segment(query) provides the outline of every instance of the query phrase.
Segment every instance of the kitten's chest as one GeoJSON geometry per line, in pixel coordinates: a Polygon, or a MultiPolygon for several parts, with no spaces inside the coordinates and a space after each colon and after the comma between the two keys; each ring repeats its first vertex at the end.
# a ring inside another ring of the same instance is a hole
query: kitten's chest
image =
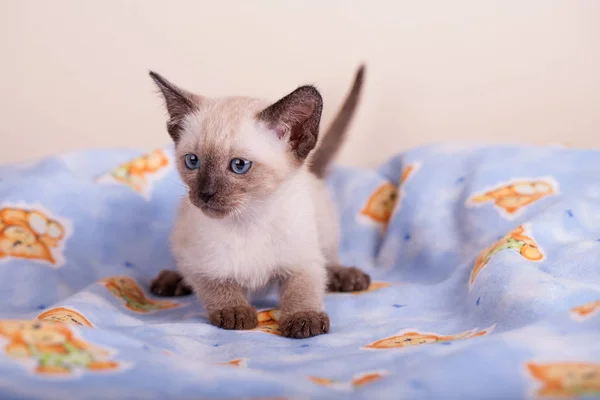
{"type": "MultiPolygon", "coordinates": [[[[303,239],[297,239],[313,232],[312,224],[300,223],[291,216],[281,215],[270,220],[260,221],[241,227],[224,225],[215,230],[208,241],[212,242],[211,248],[219,249],[220,257],[231,259],[231,265],[238,265],[248,268],[253,265],[267,267],[273,264],[280,265],[284,263],[293,262],[297,252],[297,246],[303,239]]],[[[207,241],[205,237],[202,241],[207,241]]]]}
{"type": "Polygon", "coordinates": [[[274,235],[272,231],[258,228],[252,229],[232,229],[224,228],[208,240],[212,242],[212,247],[218,250],[220,258],[226,258],[231,260],[230,264],[234,265],[239,264],[270,264],[272,260],[276,260],[282,246],[286,244],[281,235],[274,235]]]}
{"type": "Polygon", "coordinates": [[[233,224],[220,221],[210,221],[199,229],[193,231],[193,237],[181,252],[185,254],[185,266],[193,272],[221,279],[234,279],[247,288],[256,289],[265,285],[273,276],[277,275],[287,268],[299,266],[318,258],[320,253],[314,219],[312,213],[281,213],[243,224],[233,224]]]}

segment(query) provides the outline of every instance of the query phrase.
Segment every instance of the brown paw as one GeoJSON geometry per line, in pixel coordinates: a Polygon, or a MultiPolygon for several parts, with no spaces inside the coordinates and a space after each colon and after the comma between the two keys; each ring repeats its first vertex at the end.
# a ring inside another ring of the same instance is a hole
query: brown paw
{"type": "Polygon", "coordinates": [[[188,295],[192,293],[192,289],[183,281],[183,277],[177,271],[169,270],[163,270],[159,273],[158,277],[153,280],[151,284],[150,291],[154,294],[158,296],[171,297],[188,295]]]}
{"type": "Polygon", "coordinates": [[[327,268],[328,274],[328,283],[327,290],[333,292],[347,292],[362,291],[368,289],[371,281],[370,276],[359,269],[354,267],[335,266],[327,268]]]}
{"type": "Polygon", "coordinates": [[[256,328],[258,325],[257,313],[255,308],[248,305],[246,306],[228,307],[215,311],[209,313],[209,320],[211,324],[224,329],[247,330],[256,328]]]}
{"type": "Polygon", "coordinates": [[[293,314],[282,317],[280,321],[280,328],[282,335],[286,337],[299,339],[306,338],[326,333],[329,331],[330,323],[328,315],[324,312],[307,311],[305,312],[297,312],[293,314]]]}

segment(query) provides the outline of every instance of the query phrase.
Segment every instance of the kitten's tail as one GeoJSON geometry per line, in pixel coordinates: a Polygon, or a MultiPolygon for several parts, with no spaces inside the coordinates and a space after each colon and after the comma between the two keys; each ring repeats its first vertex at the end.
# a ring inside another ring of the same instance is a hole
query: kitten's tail
{"type": "Polygon", "coordinates": [[[345,134],[355,112],[361,93],[364,78],[365,66],[361,65],[356,73],[354,83],[340,110],[324,135],[319,145],[312,156],[310,169],[317,177],[322,178],[327,174],[328,167],[330,163],[336,155],[344,140],[345,134]]]}

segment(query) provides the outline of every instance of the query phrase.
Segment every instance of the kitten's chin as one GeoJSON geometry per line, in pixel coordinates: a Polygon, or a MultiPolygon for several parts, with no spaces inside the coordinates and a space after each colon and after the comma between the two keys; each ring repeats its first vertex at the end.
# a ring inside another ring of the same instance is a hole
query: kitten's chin
{"type": "Polygon", "coordinates": [[[205,205],[201,207],[199,207],[202,212],[208,217],[214,219],[221,219],[225,218],[229,216],[233,213],[233,210],[222,209],[218,209],[213,207],[210,207],[205,205]]]}
{"type": "Polygon", "coordinates": [[[213,219],[222,219],[227,217],[233,214],[233,209],[220,208],[208,205],[206,203],[199,201],[195,201],[190,198],[190,203],[197,208],[206,216],[213,219]]]}

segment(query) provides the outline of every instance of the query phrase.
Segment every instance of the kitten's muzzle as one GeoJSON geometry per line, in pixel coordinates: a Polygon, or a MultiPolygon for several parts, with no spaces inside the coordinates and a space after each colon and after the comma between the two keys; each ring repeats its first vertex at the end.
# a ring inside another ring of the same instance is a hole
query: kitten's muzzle
{"type": "Polygon", "coordinates": [[[198,194],[198,196],[204,203],[208,203],[211,198],[216,194],[216,191],[212,190],[208,190],[204,191],[200,191],[198,194]]]}

